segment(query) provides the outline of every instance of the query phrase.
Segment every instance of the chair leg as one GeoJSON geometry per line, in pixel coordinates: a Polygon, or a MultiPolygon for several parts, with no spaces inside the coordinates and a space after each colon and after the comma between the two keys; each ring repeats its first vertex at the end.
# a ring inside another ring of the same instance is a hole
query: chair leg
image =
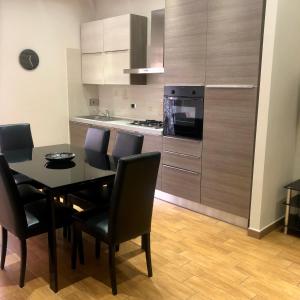
{"type": "Polygon", "coordinates": [[[7,231],[3,226],[2,228],[2,243],[1,260],[1,268],[3,271],[5,264],[7,249],[7,231]]]}
{"type": "Polygon", "coordinates": [[[96,238],[95,243],[95,255],[98,260],[100,258],[101,248],[101,243],[100,239],[96,238]]]}
{"type": "Polygon", "coordinates": [[[26,240],[22,240],[20,241],[21,247],[21,265],[20,278],[19,285],[21,288],[24,287],[25,277],[26,267],[27,253],[27,249],[26,240]]]}
{"type": "Polygon", "coordinates": [[[112,245],[114,244],[110,245],[109,246],[109,262],[110,276],[111,282],[112,294],[115,295],[117,294],[117,287],[116,278],[115,261],[115,253],[116,245],[112,245]]]}
{"type": "Polygon", "coordinates": [[[79,230],[77,232],[78,244],[78,248],[79,258],[80,264],[84,264],[84,251],[83,247],[82,232],[83,231],[79,230]]]}
{"type": "Polygon", "coordinates": [[[72,269],[76,269],[77,257],[77,245],[78,241],[77,240],[77,236],[75,226],[73,226],[73,237],[72,246],[72,250],[71,265],[72,269]]]}
{"type": "Polygon", "coordinates": [[[143,235],[144,244],[146,257],[147,267],[148,273],[148,277],[152,277],[153,273],[152,272],[151,253],[150,242],[150,233],[148,234],[143,235]]]}
{"type": "Polygon", "coordinates": [[[141,238],[141,248],[142,250],[146,250],[145,247],[145,235],[142,235],[141,238]]]}
{"type": "Polygon", "coordinates": [[[115,246],[116,252],[119,252],[120,248],[120,244],[118,244],[115,246]]]}

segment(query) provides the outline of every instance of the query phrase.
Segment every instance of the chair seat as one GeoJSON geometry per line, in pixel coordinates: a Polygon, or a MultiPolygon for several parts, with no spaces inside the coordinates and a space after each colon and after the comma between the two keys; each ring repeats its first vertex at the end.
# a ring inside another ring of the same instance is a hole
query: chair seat
{"type": "Polygon", "coordinates": [[[32,179],[22,174],[15,174],[13,175],[14,179],[14,180],[17,185],[27,183],[32,183],[32,179]]]}
{"type": "Polygon", "coordinates": [[[80,213],[73,215],[73,219],[77,222],[78,222],[89,232],[93,232],[95,235],[105,237],[108,235],[109,211],[103,212],[95,210],[94,211],[84,212],[85,213],[80,213]]]}
{"type": "Polygon", "coordinates": [[[108,210],[110,201],[110,195],[109,191],[107,187],[94,187],[88,189],[82,190],[78,192],[71,194],[69,198],[72,203],[77,205],[83,208],[88,208],[86,207],[90,205],[91,207],[100,208],[104,210],[104,211],[108,210]]]}
{"type": "Polygon", "coordinates": [[[21,184],[17,186],[21,199],[22,199],[24,204],[25,204],[42,199],[43,199],[46,197],[44,193],[35,188],[29,184],[21,184]]]}
{"type": "MultiPolygon", "coordinates": [[[[41,233],[47,232],[48,228],[48,220],[49,212],[47,206],[46,199],[42,199],[29,203],[24,206],[28,226],[27,229],[27,233],[28,237],[41,233]]],[[[63,226],[71,223],[72,219],[73,210],[60,204],[55,202],[55,214],[56,228],[59,228],[63,226]]]]}

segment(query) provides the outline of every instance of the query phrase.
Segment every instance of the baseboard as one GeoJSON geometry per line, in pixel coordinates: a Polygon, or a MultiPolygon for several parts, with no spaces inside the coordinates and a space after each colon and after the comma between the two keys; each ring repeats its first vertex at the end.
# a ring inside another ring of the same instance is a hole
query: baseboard
{"type": "Polygon", "coordinates": [[[283,225],[284,218],[283,216],[276,220],[272,223],[264,227],[263,229],[259,230],[254,229],[250,228],[248,228],[248,236],[258,239],[260,239],[262,238],[274,230],[283,225]]]}
{"type": "Polygon", "coordinates": [[[155,197],[159,199],[176,205],[202,214],[209,216],[228,223],[244,228],[248,228],[248,219],[228,213],[217,209],[212,208],[202,204],[185,199],[157,190],[156,189],[155,196],[155,197]]]}

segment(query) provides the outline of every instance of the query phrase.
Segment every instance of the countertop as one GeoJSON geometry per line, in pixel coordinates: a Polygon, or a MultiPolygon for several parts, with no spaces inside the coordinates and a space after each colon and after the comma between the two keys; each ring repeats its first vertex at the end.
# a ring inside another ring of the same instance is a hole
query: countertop
{"type": "Polygon", "coordinates": [[[120,118],[120,120],[107,121],[95,120],[87,119],[83,117],[72,117],[71,116],[70,121],[87,124],[96,125],[104,127],[122,129],[128,131],[139,132],[137,133],[156,135],[162,135],[163,129],[158,129],[140,126],[129,124],[134,121],[130,119],[120,118]]]}

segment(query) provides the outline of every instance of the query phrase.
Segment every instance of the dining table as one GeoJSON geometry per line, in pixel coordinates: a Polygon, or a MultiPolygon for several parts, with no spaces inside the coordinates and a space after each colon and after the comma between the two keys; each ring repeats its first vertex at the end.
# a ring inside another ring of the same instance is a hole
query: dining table
{"type": "Polygon", "coordinates": [[[107,185],[112,188],[115,176],[117,163],[116,159],[111,156],[103,154],[70,144],[60,144],[58,145],[45,146],[26,149],[19,149],[11,151],[6,151],[4,154],[12,171],[29,177],[33,182],[40,186],[45,194],[49,221],[48,239],[50,287],[54,292],[58,292],[58,275],[57,260],[56,237],[55,214],[55,199],[97,185],[107,185]],[[71,153],[76,156],[70,161],[58,162],[50,162],[46,159],[46,155],[55,153],[71,153]]]}

